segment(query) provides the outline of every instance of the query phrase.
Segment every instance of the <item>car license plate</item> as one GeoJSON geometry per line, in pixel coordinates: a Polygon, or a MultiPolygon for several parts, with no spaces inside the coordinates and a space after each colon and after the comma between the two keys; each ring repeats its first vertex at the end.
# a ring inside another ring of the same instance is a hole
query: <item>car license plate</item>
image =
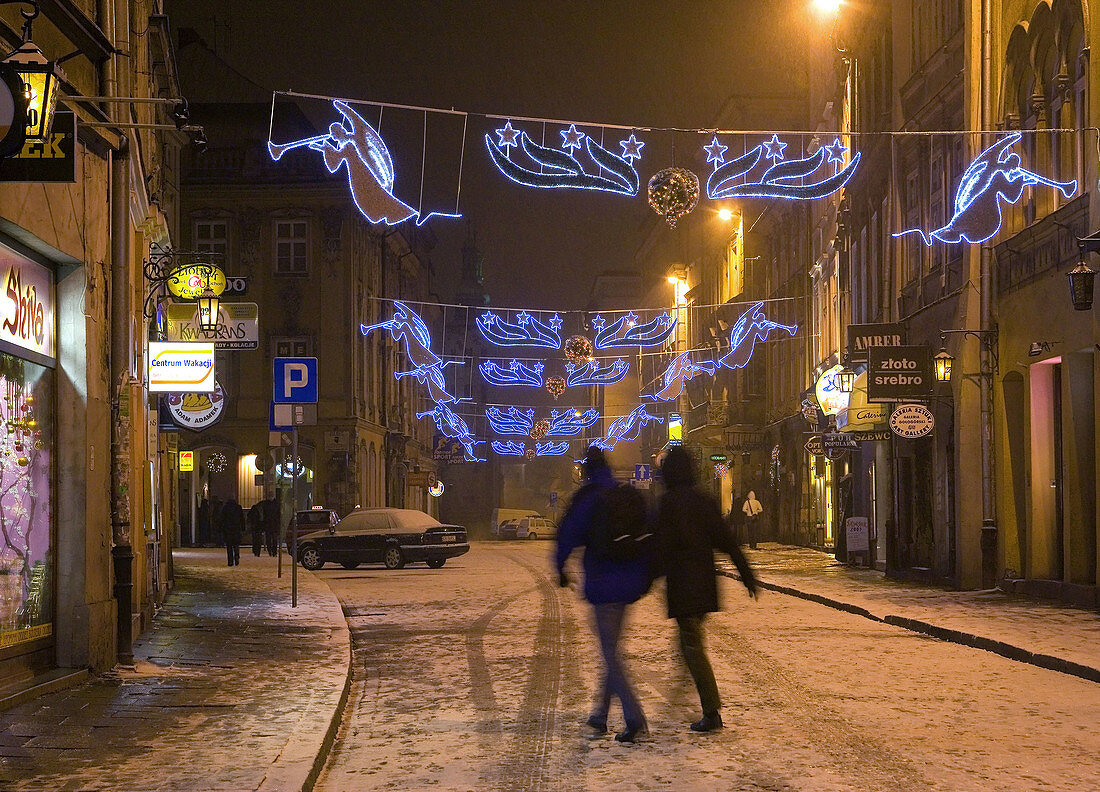
{"type": "Polygon", "coordinates": [[[444,543],[452,542],[456,542],[456,535],[443,535],[441,538],[444,543]]]}

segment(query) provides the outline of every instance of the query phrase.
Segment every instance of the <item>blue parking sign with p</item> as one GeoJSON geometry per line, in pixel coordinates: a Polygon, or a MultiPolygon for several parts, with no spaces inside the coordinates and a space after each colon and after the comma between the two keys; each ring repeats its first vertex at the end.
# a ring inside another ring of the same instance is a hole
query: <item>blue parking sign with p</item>
{"type": "Polygon", "coordinates": [[[318,395],[317,374],[317,357],[275,357],[274,362],[273,401],[277,403],[316,403],[318,395]]]}

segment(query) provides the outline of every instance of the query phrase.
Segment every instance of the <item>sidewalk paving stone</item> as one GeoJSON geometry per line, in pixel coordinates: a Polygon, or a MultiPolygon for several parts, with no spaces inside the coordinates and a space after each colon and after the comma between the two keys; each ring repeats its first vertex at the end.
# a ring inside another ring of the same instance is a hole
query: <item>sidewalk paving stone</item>
{"type": "Polygon", "coordinates": [[[348,629],[338,602],[328,586],[308,572],[300,571],[298,608],[290,607],[290,572],[284,563],[283,578],[276,578],[276,558],[243,555],[239,567],[225,567],[224,550],[176,550],[176,584],[147,634],[134,644],[135,668],[118,668],[79,687],[46,695],[0,714],[0,789],[10,792],[37,790],[265,790],[295,792],[308,786],[324,744],[337,724],[347,692],[350,657],[348,629]]]}
{"type": "MultiPolygon", "coordinates": [[[[816,550],[762,542],[756,550],[746,549],[746,554],[765,587],[937,637],[981,648],[1018,660],[1100,681],[1100,612],[993,590],[981,591],[957,591],[889,579],[882,572],[840,564],[832,555],[816,550]]],[[[723,572],[735,576],[731,565],[722,563],[723,572]]]]}

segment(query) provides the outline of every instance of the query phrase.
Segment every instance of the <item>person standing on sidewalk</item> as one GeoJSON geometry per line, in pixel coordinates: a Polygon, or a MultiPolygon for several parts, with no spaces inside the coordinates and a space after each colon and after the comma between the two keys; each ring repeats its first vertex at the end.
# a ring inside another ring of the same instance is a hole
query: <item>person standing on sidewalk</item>
{"type": "MultiPolygon", "coordinates": [[[[648,729],[643,710],[631,685],[618,649],[629,606],[648,591],[651,580],[650,561],[644,557],[622,560],[600,552],[594,543],[608,518],[609,506],[615,505],[626,494],[616,485],[603,451],[593,447],[588,449],[583,464],[586,483],[574,496],[559,526],[556,551],[556,567],[561,587],[570,585],[564,565],[574,550],[583,546],[584,595],[593,607],[596,632],[603,657],[605,670],[594,708],[586,723],[595,736],[605,734],[612,695],[618,698],[623,709],[625,728],[614,737],[618,742],[633,743],[639,733],[647,733],[648,729]]],[[[646,530],[645,505],[639,494],[631,489],[637,500],[633,517],[639,524],[637,529],[646,530]]],[[[631,510],[619,508],[620,516],[631,510]]]]}
{"type": "Polygon", "coordinates": [[[263,501],[263,523],[266,546],[269,556],[275,557],[278,551],[280,511],[277,499],[273,497],[263,501]]]}
{"type": "Polygon", "coordinates": [[[655,524],[659,550],[660,572],[665,577],[668,617],[676,619],[683,658],[697,686],[704,716],[689,727],[694,731],[707,732],[721,728],[720,699],[715,678],[705,650],[703,624],[706,614],[720,610],[713,553],[716,549],[728,554],[736,566],[749,595],[755,598],[757,589],[755,576],[731,531],[723,519],[718,501],[695,486],[696,479],[691,457],[683,447],[675,447],[669,450],[661,469],[666,490],[659,500],[655,524]]]}
{"type": "Polygon", "coordinates": [[[735,492],[731,496],[731,506],[727,518],[727,523],[736,540],[739,544],[743,542],[745,516],[741,508],[742,499],[739,494],[735,492]]]}
{"type": "Polygon", "coordinates": [[[246,519],[247,524],[251,537],[253,555],[259,557],[262,553],[264,542],[264,525],[262,501],[258,501],[250,507],[246,519]]]}
{"type": "Polygon", "coordinates": [[[240,555],[240,544],[244,529],[244,518],[243,509],[235,499],[230,497],[223,506],[221,516],[222,528],[225,540],[228,566],[239,565],[240,555]]]}
{"type": "Polygon", "coordinates": [[[751,549],[756,549],[757,545],[758,525],[763,511],[763,507],[759,500],[756,499],[754,491],[750,490],[746,499],[742,507],[742,511],[745,516],[744,521],[748,543],[751,549]]]}

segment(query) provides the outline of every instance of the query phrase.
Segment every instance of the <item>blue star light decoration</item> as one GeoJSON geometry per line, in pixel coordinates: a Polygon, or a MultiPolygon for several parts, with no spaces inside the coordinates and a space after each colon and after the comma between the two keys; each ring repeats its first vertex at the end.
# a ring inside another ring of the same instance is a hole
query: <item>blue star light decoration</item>
{"type": "Polygon", "coordinates": [[[524,311],[517,314],[515,322],[511,322],[489,311],[477,317],[476,324],[485,339],[498,346],[507,347],[530,346],[559,349],[562,343],[560,333],[563,320],[555,313],[548,322],[544,322],[524,311]]]}
{"type": "Polygon", "coordinates": [[[479,368],[484,379],[489,384],[499,386],[510,386],[543,387],[542,373],[545,366],[541,363],[527,365],[516,360],[512,360],[507,369],[493,361],[484,361],[479,368]]]}
{"type": "Polygon", "coordinates": [[[602,364],[596,360],[590,360],[579,366],[572,362],[566,364],[567,375],[566,380],[567,387],[615,384],[623,379],[629,371],[629,364],[620,359],[608,364],[602,364]]]}
{"type": "Polygon", "coordinates": [[[576,436],[582,431],[596,422],[599,418],[599,411],[593,408],[582,412],[576,409],[552,410],[550,420],[550,429],[546,432],[546,437],[576,436]]]}
{"type": "Polygon", "coordinates": [[[326,169],[333,175],[345,168],[352,198],[357,210],[372,224],[395,225],[414,217],[420,226],[432,216],[459,218],[460,214],[439,212],[421,213],[394,196],[395,175],[392,157],[381,135],[361,116],[345,102],[335,99],[332,106],[344,119],[330,124],[328,133],[282,144],[268,140],[268,152],[273,161],[278,161],[290,150],[306,147],[321,153],[326,169]]]}
{"type": "Polygon", "coordinates": [[[512,441],[493,441],[491,444],[492,449],[498,454],[503,455],[520,456],[524,456],[525,452],[525,444],[512,441]]]}
{"type": "Polygon", "coordinates": [[[486,409],[485,413],[493,432],[500,435],[512,435],[529,436],[534,424],[534,409],[523,411],[515,406],[510,406],[506,412],[495,406],[486,409]]]}
{"type": "Polygon", "coordinates": [[[592,137],[576,129],[575,123],[560,132],[563,140],[561,150],[539,145],[524,131],[516,131],[509,120],[502,129],[494,130],[498,138],[495,142],[490,134],[485,134],[485,141],[491,160],[500,172],[516,183],[534,188],[567,188],[602,191],[636,197],[640,186],[640,178],[633,161],[641,159],[641,150],[645,144],[632,133],[628,139],[620,142],[624,152],[621,157],[597,143],[592,137]],[[518,135],[518,149],[531,164],[527,167],[511,159],[511,149],[515,144],[518,135]],[[595,166],[586,170],[579,158],[581,148],[595,166]]]}
{"type": "Polygon", "coordinates": [[[563,455],[568,452],[570,445],[568,442],[536,442],[536,456],[554,456],[563,455]]]}
{"type": "Polygon", "coordinates": [[[621,316],[609,325],[598,313],[592,321],[592,325],[596,332],[593,342],[596,349],[631,347],[649,347],[662,345],[671,335],[678,321],[668,313],[664,313],[647,323],[637,324],[638,316],[631,312],[621,316]]]}
{"type": "Polygon", "coordinates": [[[929,232],[916,228],[894,233],[894,237],[917,233],[926,246],[931,246],[934,239],[949,244],[965,243],[974,244],[983,243],[997,234],[1003,222],[1001,211],[1002,201],[1009,206],[1020,201],[1027,186],[1040,185],[1055,188],[1068,200],[1077,190],[1077,181],[1059,182],[1043,177],[1022,167],[1020,156],[1009,149],[1023,137],[1018,131],[1002,139],[979,154],[972,162],[963,175],[955,198],[952,217],[944,226],[929,232]]]}
{"type": "Polygon", "coordinates": [[[856,153],[848,163],[844,164],[846,149],[837,138],[833,144],[819,149],[811,156],[803,159],[785,160],[783,152],[788,144],[779,140],[778,135],[774,133],[772,139],[757,145],[741,156],[726,163],[724,155],[727,147],[720,145],[716,135],[710,145],[702,147],[708,155],[708,163],[714,162],[714,170],[707,182],[707,197],[713,200],[746,197],[777,198],[795,200],[813,200],[825,197],[842,188],[854,175],[860,159],[860,153],[856,153]],[[748,174],[758,167],[765,157],[773,162],[758,179],[752,180],[748,174]],[[835,171],[829,175],[819,172],[822,168],[835,171]]]}

